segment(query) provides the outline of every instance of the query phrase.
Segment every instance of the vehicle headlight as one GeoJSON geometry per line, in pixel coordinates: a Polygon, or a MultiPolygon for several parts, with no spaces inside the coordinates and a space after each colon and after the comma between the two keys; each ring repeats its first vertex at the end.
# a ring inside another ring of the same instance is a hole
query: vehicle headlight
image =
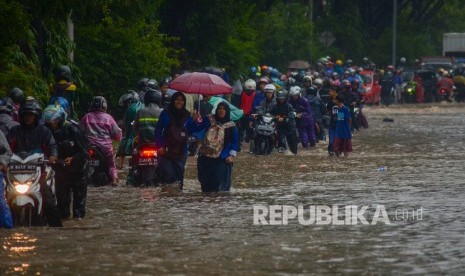
{"type": "Polygon", "coordinates": [[[413,89],[412,88],[408,88],[407,90],[408,92],[412,92],[413,89]]]}
{"type": "Polygon", "coordinates": [[[15,184],[15,188],[17,192],[21,194],[26,194],[24,193],[28,192],[29,188],[32,183],[32,182],[29,181],[24,184],[20,184],[17,182],[13,183],[15,184]]]}

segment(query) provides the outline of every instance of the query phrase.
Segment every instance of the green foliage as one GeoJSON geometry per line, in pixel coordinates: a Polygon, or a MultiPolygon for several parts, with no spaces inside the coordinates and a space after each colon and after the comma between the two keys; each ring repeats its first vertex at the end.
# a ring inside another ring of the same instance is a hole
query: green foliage
{"type": "MultiPolygon", "coordinates": [[[[142,77],[161,79],[179,69],[198,70],[205,66],[225,67],[234,79],[246,72],[250,65],[265,64],[284,69],[290,60],[299,59],[314,61],[327,54],[340,59],[352,58],[357,64],[365,55],[379,64],[391,63],[392,0],[367,1],[357,0],[327,0],[323,6],[321,1],[281,0],[103,0],[88,1],[70,0],[0,0],[0,86],[0,93],[4,94],[10,87],[19,86],[29,95],[36,95],[44,104],[49,96],[48,86],[52,79],[52,69],[64,63],[72,68],[80,99],[79,104],[81,111],[85,111],[87,102],[95,93],[108,97],[112,107],[123,92],[135,87],[137,80],[142,77]],[[337,38],[334,44],[326,50],[317,38],[325,31],[331,32],[337,38]],[[70,14],[75,24],[75,45],[67,39],[66,22],[70,14]],[[75,63],[68,62],[68,55],[73,50],[75,54],[75,63]]],[[[433,0],[429,1],[397,0],[398,7],[397,48],[398,57],[405,56],[409,62],[423,55],[440,55],[442,46],[442,35],[446,32],[465,32],[465,8],[461,0],[433,0]]]]}
{"type": "Polygon", "coordinates": [[[305,11],[300,4],[288,4],[280,3],[273,6],[270,11],[259,13],[256,19],[256,24],[260,34],[258,43],[261,55],[260,60],[265,64],[271,65],[275,67],[285,68],[290,60],[300,59],[309,60],[312,50],[311,46],[312,28],[312,24],[307,16],[305,11]]]}
{"type": "Polygon", "coordinates": [[[159,80],[163,77],[170,74],[172,67],[177,65],[175,57],[177,53],[176,49],[171,49],[165,46],[171,39],[158,32],[158,23],[149,24],[142,22],[130,25],[123,20],[118,21],[106,18],[103,23],[96,25],[78,26],[76,40],[80,42],[76,50],[76,62],[82,73],[82,78],[86,80],[86,85],[93,91],[108,98],[112,103],[116,103],[121,95],[129,89],[134,89],[138,79],[145,76],[159,80]]]}

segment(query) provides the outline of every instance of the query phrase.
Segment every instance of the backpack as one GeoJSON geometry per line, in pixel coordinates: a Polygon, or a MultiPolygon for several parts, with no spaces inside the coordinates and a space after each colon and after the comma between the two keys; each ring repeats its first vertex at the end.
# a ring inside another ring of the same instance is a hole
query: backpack
{"type": "Polygon", "coordinates": [[[213,115],[209,115],[208,118],[210,122],[211,126],[207,131],[199,151],[201,155],[213,158],[217,158],[220,156],[221,152],[224,147],[225,130],[235,126],[234,122],[230,121],[222,125],[217,123],[213,115]]]}
{"type": "Polygon", "coordinates": [[[188,138],[188,134],[185,126],[185,121],[187,117],[182,119],[183,124],[177,125],[174,118],[170,114],[170,122],[167,128],[165,137],[166,151],[165,156],[170,159],[177,160],[185,158],[188,138]]]}

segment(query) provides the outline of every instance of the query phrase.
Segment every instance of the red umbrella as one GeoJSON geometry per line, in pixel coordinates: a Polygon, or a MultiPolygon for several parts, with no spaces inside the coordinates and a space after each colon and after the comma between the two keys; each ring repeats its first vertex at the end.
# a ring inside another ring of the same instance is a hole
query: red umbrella
{"type": "Polygon", "coordinates": [[[220,94],[228,94],[232,93],[232,87],[228,84],[219,76],[207,73],[195,72],[191,73],[186,73],[181,75],[176,78],[169,84],[169,88],[182,92],[190,94],[217,95],[220,94]]]}

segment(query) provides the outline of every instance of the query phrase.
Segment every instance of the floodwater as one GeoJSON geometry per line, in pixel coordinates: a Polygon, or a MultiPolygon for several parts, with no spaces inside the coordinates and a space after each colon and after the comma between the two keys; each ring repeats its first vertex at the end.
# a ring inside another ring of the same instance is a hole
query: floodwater
{"type": "Polygon", "coordinates": [[[0,273],[5,274],[158,275],[165,274],[188,275],[238,275],[383,274],[465,274],[465,266],[465,106],[453,104],[408,106],[365,109],[371,128],[355,133],[353,141],[354,151],[348,161],[327,157],[326,144],[319,144],[317,149],[300,151],[298,156],[276,154],[266,157],[241,153],[236,162],[233,174],[233,188],[230,194],[203,195],[196,180],[195,159],[188,161],[184,194],[177,196],[164,194],[157,188],[106,187],[88,189],[88,216],[82,221],[68,220],[63,229],[41,228],[0,230],[0,273]],[[344,225],[301,224],[297,218],[289,220],[288,225],[254,225],[254,205],[329,206],[367,206],[366,220],[371,223],[376,207],[383,206],[387,214],[387,220],[367,225],[361,222],[344,225]],[[393,118],[395,122],[382,122],[385,117],[393,118]],[[385,171],[377,171],[383,165],[385,171]]]}

